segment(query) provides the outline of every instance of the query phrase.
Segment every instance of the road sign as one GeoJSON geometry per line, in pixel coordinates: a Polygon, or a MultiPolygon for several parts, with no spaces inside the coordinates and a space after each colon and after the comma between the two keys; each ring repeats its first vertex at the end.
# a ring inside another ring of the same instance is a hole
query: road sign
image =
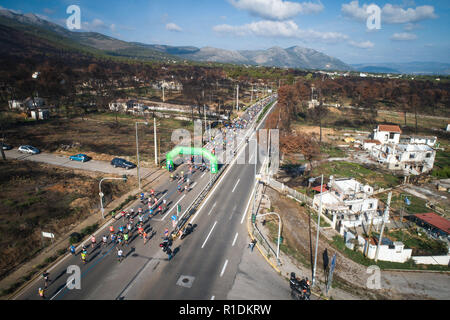
{"type": "Polygon", "coordinates": [[[172,214],[171,218],[174,222],[175,221],[177,220],[177,216],[173,215],[172,214]]]}
{"type": "Polygon", "coordinates": [[[336,262],[336,254],[334,254],[332,259],[329,273],[327,286],[326,290],[326,294],[328,294],[328,292],[331,286],[333,274],[335,268],[336,262]]]}
{"type": "Polygon", "coordinates": [[[181,214],[181,206],[179,203],[177,206],[177,216],[178,216],[180,212],[181,214]]]}
{"type": "Polygon", "coordinates": [[[42,231],[42,236],[48,238],[52,238],[52,239],[54,238],[54,234],[53,233],[43,232],[42,231]]]}

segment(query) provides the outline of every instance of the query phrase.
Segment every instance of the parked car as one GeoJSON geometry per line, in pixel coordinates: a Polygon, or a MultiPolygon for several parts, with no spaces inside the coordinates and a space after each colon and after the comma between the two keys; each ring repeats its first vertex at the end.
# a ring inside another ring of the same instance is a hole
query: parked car
{"type": "Polygon", "coordinates": [[[70,156],[69,160],[70,159],[72,161],[86,162],[92,159],[88,156],[84,154],[78,154],[76,155],[70,156]]]}
{"type": "Polygon", "coordinates": [[[118,167],[124,168],[128,170],[131,169],[136,168],[136,166],[135,164],[128,161],[124,159],[120,158],[114,158],[111,162],[111,166],[112,164],[115,168],[118,167]]]}
{"type": "Polygon", "coordinates": [[[26,145],[22,145],[24,146],[20,146],[18,149],[19,152],[31,154],[39,154],[40,152],[40,150],[32,146],[26,145]]]}
{"type": "Polygon", "coordinates": [[[1,148],[4,150],[11,150],[12,148],[13,147],[5,143],[0,143],[1,148]]]}

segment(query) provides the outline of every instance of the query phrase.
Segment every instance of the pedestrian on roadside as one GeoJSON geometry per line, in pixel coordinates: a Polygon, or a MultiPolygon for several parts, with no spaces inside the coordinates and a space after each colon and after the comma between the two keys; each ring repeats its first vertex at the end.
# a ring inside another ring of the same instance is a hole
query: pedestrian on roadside
{"type": "Polygon", "coordinates": [[[253,253],[253,250],[257,242],[256,238],[255,240],[254,238],[249,244],[248,246],[251,250],[253,253]]]}

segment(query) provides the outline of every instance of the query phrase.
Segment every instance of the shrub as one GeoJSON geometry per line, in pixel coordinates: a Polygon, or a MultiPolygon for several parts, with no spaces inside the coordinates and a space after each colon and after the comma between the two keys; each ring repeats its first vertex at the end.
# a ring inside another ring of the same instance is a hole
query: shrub
{"type": "Polygon", "coordinates": [[[71,244],[75,244],[79,243],[82,239],[82,238],[81,234],[80,234],[76,232],[75,232],[71,234],[69,239],[69,243],[71,244]]]}

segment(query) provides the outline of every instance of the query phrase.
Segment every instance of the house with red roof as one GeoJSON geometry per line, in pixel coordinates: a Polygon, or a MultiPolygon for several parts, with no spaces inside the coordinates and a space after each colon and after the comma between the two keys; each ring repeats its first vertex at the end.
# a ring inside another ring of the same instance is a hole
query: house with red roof
{"type": "Polygon", "coordinates": [[[402,132],[399,126],[397,125],[378,125],[376,129],[374,129],[373,140],[377,140],[381,142],[381,144],[386,144],[391,143],[398,144],[400,141],[400,136],[402,132]]]}

